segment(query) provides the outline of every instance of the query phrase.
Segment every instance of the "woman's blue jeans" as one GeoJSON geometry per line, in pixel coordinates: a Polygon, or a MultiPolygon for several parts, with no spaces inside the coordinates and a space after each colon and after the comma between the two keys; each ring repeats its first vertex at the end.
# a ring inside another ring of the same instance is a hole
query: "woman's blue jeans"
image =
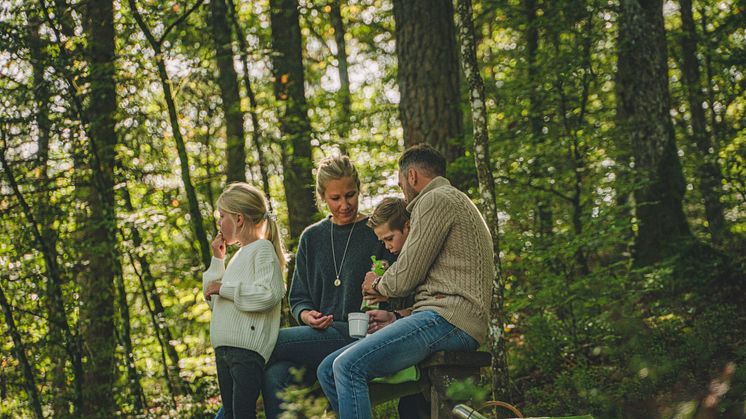
{"type": "Polygon", "coordinates": [[[324,330],[314,329],[308,326],[300,326],[280,329],[276,345],[265,370],[262,392],[263,396],[265,412],[267,419],[277,418],[282,412],[281,405],[284,401],[277,395],[292,384],[312,385],[316,378],[315,373],[320,363],[331,353],[354,341],[349,335],[347,322],[334,321],[331,327],[324,330]],[[292,368],[303,369],[305,373],[302,382],[298,383],[290,370],[292,368]]]}
{"type": "Polygon", "coordinates": [[[434,311],[421,311],[401,319],[362,339],[336,351],[324,359],[319,366],[317,372],[319,382],[333,409],[341,419],[364,418],[372,418],[372,412],[367,383],[374,378],[390,375],[400,370],[418,363],[434,352],[443,351],[472,351],[478,348],[478,342],[464,331],[454,326],[434,311]]]}

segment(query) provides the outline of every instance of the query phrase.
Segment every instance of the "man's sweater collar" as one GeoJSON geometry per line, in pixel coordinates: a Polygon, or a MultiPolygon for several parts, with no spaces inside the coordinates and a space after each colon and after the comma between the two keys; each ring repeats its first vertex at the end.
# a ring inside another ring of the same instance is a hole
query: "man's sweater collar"
{"type": "Polygon", "coordinates": [[[414,207],[420,198],[427,193],[439,187],[447,186],[451,185],[448,179],[444,177],[438,176],[430,181],[423,189],[407,206],[407,211],[412,212],[414,207]]]}

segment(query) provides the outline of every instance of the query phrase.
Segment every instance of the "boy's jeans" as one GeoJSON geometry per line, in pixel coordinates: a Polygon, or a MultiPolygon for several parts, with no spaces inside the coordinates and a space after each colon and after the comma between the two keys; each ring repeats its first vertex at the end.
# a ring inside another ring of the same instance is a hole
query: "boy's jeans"
{"type": "Polygon", "coordinates": [[[342,419],[363,418],[372,418],[372,410],[368,390],[368,383],[371,379],[392,374],[404,368],[418,363],[434,352],[443,351],[470,351],[478,349],[478,342],[464,331],[452,325],[434,311],[421,311],[396,321],[388,326],[362,339],[336,351],[325,358],[319,366],[317,372],[319,382],[333,409],[342,419]]]}

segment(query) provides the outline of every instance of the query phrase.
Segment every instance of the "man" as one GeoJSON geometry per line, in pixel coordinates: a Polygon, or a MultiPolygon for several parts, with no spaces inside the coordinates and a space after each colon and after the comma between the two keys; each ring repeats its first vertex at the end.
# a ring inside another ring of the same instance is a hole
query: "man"
{"type": "Polygon", "coordinates": [[[401,318],[398,313],[380,312],[370,319],[383,327],[369,336],[329,355],[318,368],[319,381],[333,408],[341,419],[373,417],[368,391],[368,382],[374,378],[388,375],[418,363],[436,351],[468,351],[477,349],[487,336],[492,281],[494,273],[491,235],[481,215],[467,196],[453,187],[445,177],[445,158],[428,145],[417,145],[406,150],[399,160],[399,185],[404,192],[407,208],[411,212],[410,233],[397,261],[381,277],[368,273],[363,284],[363,293],[368,296],[402,297],[414,292],[415,300],[411,315],[401,318]]]}

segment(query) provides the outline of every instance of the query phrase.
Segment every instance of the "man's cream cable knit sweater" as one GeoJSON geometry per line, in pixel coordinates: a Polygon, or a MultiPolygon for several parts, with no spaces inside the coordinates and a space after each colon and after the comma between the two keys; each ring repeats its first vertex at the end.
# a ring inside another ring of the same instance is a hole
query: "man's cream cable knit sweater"
{"type": "Polygon", "coordinates": [[[210,337],[213,347],[227,346],[253,350],[268,360],[274,348],[279,331],[282,299],[285,291],[278,260],[272,243],[266,240],[257,240],[239,249],[225,268],[223,260],[213,257],[209,269],[203,273],[203,290],[210,281],[221,280],[222,284],[218,295],[213,295],[208,303],[212,309],[212,315],[210,327],[210,337]]]}
{"type": "Polygon", "coordinates": [[[403,297],[415,291],[414,312],[428,310],[437,312],[452,324],[466,332],[481,344],[487,336],[492,284],[494,273],[492,241],[487,225],[476,207],[466,195],[455,188],[444,177],[437,177],[431,181],[407,207],[411,214],[411,231],[396,262],[389,268],[379,282],[377,288],[382,295],[392,297],[403,297]]]}

